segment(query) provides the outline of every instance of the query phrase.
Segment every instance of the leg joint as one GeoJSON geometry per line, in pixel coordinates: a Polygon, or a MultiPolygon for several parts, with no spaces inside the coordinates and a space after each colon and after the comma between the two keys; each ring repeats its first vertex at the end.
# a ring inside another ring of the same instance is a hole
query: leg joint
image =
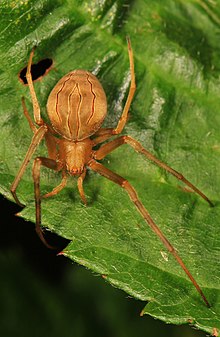
{"type": "Polygon", "coordinates": [[[121,183],[122,188],[124,188],[128,193],[132,201],[135,203],[138,201],[138,197],[136,192],[132,186],[127,180],[123,180],[122,185],[121,183]]]}

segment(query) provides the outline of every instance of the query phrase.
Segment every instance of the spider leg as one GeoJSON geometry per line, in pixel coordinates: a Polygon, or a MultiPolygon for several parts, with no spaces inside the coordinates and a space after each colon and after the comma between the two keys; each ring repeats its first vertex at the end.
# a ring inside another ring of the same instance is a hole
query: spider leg
{"type": "Polygon", "coordinates": [[[99,129],[94,135],[96,137],[92,139],[93,143],[93,147],[94,146],[101,143],[114,136],[113,131],[115,130],[112,128],[103,128],[99,129]]]}
{"type": "Polygon", "coordinates": [[[35,133],[32,139],[31,143],[20,168],[16,177],[15,178],[13,183],[12,184],[10,189],[13,196],[17,204],[21,206],[22,207],[24,206],[19,200],[16,194],[16,190],[20,180],[21,180],[22,177],[31,158],[41,141],[44,137],[47,131],[47,129],[46,125],[42,125],[35,133]]]}
{"type": "MultiPolygon", "coordinates": [[[[56,160],[56,159],[58,155],[57,148],[58,143],[59,145],[59,139],[53,136],[54,131],[50,125],[46,123],[43,124],[46,125],[48,129],[48,131],[45,135],[45,139],[48,152],[49,158],[56,160]]],[[[33,122],[29,113],[26,106],[24,97],[22,97],[22,105],[24,114],[28,122],[30,127],[34,134],[38,130],[34,123],[33,122]]]]}
{"type": "Polygon", "coordinates": [[[117,135],[121,133],[127,121],[128,114],[136,89],[135,77],[134,64],[133,53],[131,45],[130,39],[131,38],[127,37],[128,51],[130,67],[130,71],[131,81],[129,90],[126,102],[121,116],[116,127],[117,128],[102,128],[95,133],[95,136],[98,138],[93,139],[95,145],[102,142],[115,135],[117,135]]]}
{"type": "Polygon", "coordinates": [[[47,193],[40,198],[46,198],[51,197],[57,194],[66,186],[67,180],[67,176],[65,171],[62,171],[62,179],[60,184],[54,188],[51,192],[47,193]]]}
{"type": "MultiPolygon", "coordinates": [[[[54,248],[49,245],[46,241],[43,235],[43,233],[41,227],[41,205],[40,184],[40,170],[42,165],[48,168],[55,170],[57,170],[58,166],[55,160],[43,157],[38,157],[34,160],[32,172],[34,183],[35,204],[36,212],[36,223],[35,228],[38,235],[43,243],[49,248],[54,248]]],[[[51,192],[47,194],[57,194],[52,192],[54,191],[54,190],[51,192]]]]}
{"type": "MultiPolygon", "coordinates": [[[[23,112],[28,122],[31,129],[34,133],[37,131],[37,128],[33,122],[31,117],[28,111],[26,106],[25,99],[26,98],[22,97],[22,102],[23,112]]],[[[56,134],[53,128],[48,124],[44,122],[44,123],[47,127],[49,132],[51,135],[56,134]]],[[[57,138],[55,137],[53,137],[53,139],[56,143],[57,142],[57,138]]],[[[44,137],[47,138],[47,135],[44,137]]]]}
{"type": "Polygon", "coordinates": [[[84,204],[87,205],[87,201],[85,195],[83,187],[83,182],[86,175],[86,169],[84,168],[83,172],[79,177],[77,181],[78,191],[79,189],[80,196],[84,204]]]}
{"type": "Polygon", "coordinates": [[[32,79],[31,70],[31,66],[35,48],[33,48],[30,54],[29,61],[28,63],[26,76],[29,88],[33,106],[34,119],[36,124],[40,126],[44,124],[44,122],[42,118],[41,117],[40,108],[35,91],[32,79]]]}
{"type": "Polygon", "coordinates": [[[22,102],[23,112],[28,122],[31,129],[34,133],[38,130],[37,129],[30,116],[25,103],[25,99],[26,98],[22,97],[22,102]]]}
{"type": "Polygon", "coordinates": [[[97,172],[101,175],[112,181],[120,186],[125,189],[129,196],[132,202],[133,202],[137,209],[153,231],[159,238],[167,249],[172,254],[191,281],[201,296],[208,307],[211,307],[200,287],[192,275],[187,268],[175,249],[167,239],[159,228],[155,223],[146,209],[140,200],[135,190],[129,182],[122,177],[115,173],[110,170],[101,164],[95,161],[96,160],[92,160],[87,164],[91,169],[97,172]]]}
{"type": "Polygon", "coordinates": [[[113,131],[113,134],[120,134],[122,131],[126,123],[130,106],[133,99],[136,88],[135,77],[134,66],[133,53],[130,40],[131,39],[127,38],[128,49],[130,68],[131,82],[129,91],[125,105],[122,114],[116,127],[113,131]]]}
{"type": "Polygon", "coordinates": [[[142,154],[157,165],[173,175],[174,176],[179,180],[183,182],[193,190],[199,195],[213,207],[214,206],[213,204],[206,195],[202,192],[182,175],[182,174],[173,169],[161,161],[148,151],[137,141],[133,138],[129,136],[121,136],[103,145],[96,151],[95,152],[94,158],[99,160],[104,158],[106,155],[114,150],[118,147],[124,144],[127,144],[134,148],[135,151],[142,154]]]}
{"type": "MultiPolygon", "coordinates": [[[[58,152],[59,144],[59,139],[58,139],[52,135],[50,131],[51,127],[48,125],[47,124],[48,130],[48,131],[45,135],[45,139],[48,155],[49,158],[55,160],[59,159],[59,150],[58,152]]],[[[61,166],[62,166],[61,164],[60,162],[60,166],[61,166]]],[[[59,170],[62,168],[60,167],[60,169],[59,170]]]]}

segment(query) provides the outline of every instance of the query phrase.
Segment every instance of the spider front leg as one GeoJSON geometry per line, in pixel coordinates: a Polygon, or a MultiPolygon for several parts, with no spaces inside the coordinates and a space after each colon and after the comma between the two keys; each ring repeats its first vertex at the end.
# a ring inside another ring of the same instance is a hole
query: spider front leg
{"type": "Polygon", "coordinates": [[[95,152],[94,158],[99,160],[103,159],[106,155],[114,150],[118,147],[124,144],[127,144],[134,148],[135,151],[142,154],[157,165],[173,175],[174,176],[179,180],[183,182],[193,190],[199,195],[213,207],[214,205],[207,196],[183,176],[183,175],[161,161],[143,147],[138,141],[133,138],[129,136],[121,136],[111,141],[110,142],[103,145],[95,152]]]}
{"type": "Polygon", "coordinates": [[[129,182],[125,179],[94,160],[91,160],[87,165],[93,170],[110,180],[122,187],[128,194],[131,200],[134,204],[144,219],[150,227],[159,238],[163,244],[174,257],[189,278],[196,289],[201,296],[208,307],[210,307],[209,303],[197,282],[187,268],[175,249],[167,239],[160,229],[155,223],[146,209],[140,200],[135,190],[129,182]]]}
{"type": "Polygon", "coordinates": [[[85,167],[82,173],[79,177],[77,181],[77,184],[80,196],[84,204],[87,205],[87,201],[85,195],[83,187],[83,182],[86,175],[86,169],[85,167]]]}
{"type": "Polygon", "coordinates": [[[127,121],[128,115],[129,110],[136,90],[135,73],[134,68],[134,64],[133,53],[131,45],[130,39],[128,36],[127,41],[128,47],[128,51],[130,67],[130,71],[131,81],[129,90],[126,102],[121,116],[116,127],[114,128],[102,128],[96,132],[94,140],[94,145],[95,145],[102,142],[106,140],[114,135],[117,135],[121,133],[127,121]]]}
{"type": "Polygon", "coordinates": [[[27,110],[24,98],[22,97],[23,112],[28,122],[30,127],[34,134],[30,145],[22,164],[16,177],[10,188],[12,194],[17,204],[22,207],[24,206],[19,200],[16,194],[16,190],[19,183],[33,154],[43,138],[45,137],[47,142],[48,137],[47,134],[50,128],[50,127],[45,124],[41,117],[40,111],[40,107],[37,99],[33,84],[31,72],[31,68],[32,60],[34,53],[34,48],[30,55],[29,61],[28,63],[26,76],[30,92],[33,105],[34,118],[35,122],[41,127],[39,129],[35,126],[27,110]]]}
{"type": "Polygon", "coordinates": [[[36,124],[40,126],[44,124],[44,122],[42,118],[41,117],[40,107],[38,102],[34,87],[31,72],[31,67],[32,61],[34,54],[35,48],[33,48],[30,54],[30,56],[27,68],[26,77],[28,84],[32,101],[33,107],[34,119],[36,124]]]}
{"type": "MultiPolygon", "coordinates": [[[[46,241],[43,235],[43,233],[41,227],[41,205],[40,184],[40,170],[42,165],[53,170],[58,170],[58,166],[55,160],[43,157],[38,157],[34,160],[32,172],[34,183],[35,206],[36,212],[36,223],[35,228],[38,235],[43,243],[49,248],[53,248],[46,241]]],[[[54,190],[46,195],[47,197],[58,193],[58,191],[54,192],[55,188],[54,190]]],[[[57,190],[59,189],[60,190],[58,187],[57,190]]],[[[62,188],[64,187],[63,185],[62,188]]]]}
{"type": "Polygon", "coordinates": [[[128,114],[131,103],[133,99],[136,88],[135,77],[134,64],[133,53],[131,45],[130,39],[128,36],[127,41],[128,47],[128,51],[130,67],[130,71],[131,81],[128,96],[125,104],[124,109],[121,116],[117,126],[112,132],[114,134],[120,134],[122,131],[127,121],[128,114]]]}
{"type": "Polygon", "coordinates": [[[29,124],[30,128],[33,132],[34,134],[37,130],[37,128],[33,122],[28,111],[26,106],[25,99],[26,98],[22,97],[22,102],[23,112],[29,124]]]}
{"type": "Polygon", "coordinates": [[[57,186],[50,192],[47,193],[40,198],[48,198],[54,196],[60,192],[66,185],[67,181],[67,176],[65,171],[62,171],[62,178],[61,183],[57,186]]]}
{"type": "Polygon", "coordinates": [[[17,204],[21,206],[21,207],[25,207],[24,206],[19,200],[16,194],[16,190],[19,183],[26,169],[28,164],[32,157],[35,151],[42,140],[45,136],[45,135],[48,130],[46,125],[42,125],[35,133],[32,139],[31,143],[20,168],[16,177],[15,178],[13,183],[12,184],[10,189],[13,196],[17,204]]]}

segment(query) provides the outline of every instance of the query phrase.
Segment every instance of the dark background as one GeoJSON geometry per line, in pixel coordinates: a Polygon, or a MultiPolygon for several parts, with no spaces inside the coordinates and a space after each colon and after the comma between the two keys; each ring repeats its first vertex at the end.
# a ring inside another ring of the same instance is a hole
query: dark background
{"type": "MultiPolygon", "coordinates": [[[[114,288],[97,275],[74,263],[61,255],[57,256],[57,251],[47,249],[41,242],[35,232],[33,224],[14,215],[22,209],[0,196],[1,213],[0,234],[0,259],[1,273],[0,284],[1,288],[0,295],[0,336],[8,337],[21,336],[45,336],[50,337],[67,336],[126,337],[133,336],[138,337],[149,336],[166,336],[191,337],[207,336],[202,332],[198,331],[186,325],[182,326],[169,325],[154,319],[148,316],[140,317],[140,312],[146,304],[130,297],[124,292],[114,288]]],[[[57,245],[62,250],[68,242],[54,236],[48,235],[47,239],[52,243],[57,245]]]]}

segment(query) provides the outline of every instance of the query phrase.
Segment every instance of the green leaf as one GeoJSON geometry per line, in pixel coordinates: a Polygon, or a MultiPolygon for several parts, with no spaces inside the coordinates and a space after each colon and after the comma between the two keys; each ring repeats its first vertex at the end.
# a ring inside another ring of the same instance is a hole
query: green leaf
{"type": "Polygon", "coordinates": [[[48,251],[44,256],[41,252],[37,255],[27,250],[23,253],[17,249],[8,251],[0,255],[0,266],[1,270],[0,287],[5,290],[0,292],[0,301],[5,304],[0,309],[1,319],[0,332],[2,336],[30,337],[30,332],[34,331],[34,336],[45,336],[49,337],[66,336],[73,336],[82,337],[88,335],[92,337],[99,336],[131,337],[135,335],[142,336],[148,332],[153,335],[161,335],[165,336],[176,335],[180,337],[188,336],[192,337],[205,336],[205,333],[191,330],[189,326],[182,326],[166,325],[149,317],[142,319],[136,314],[141,307],[141,303],[130,298],[125,298],[124,293],[107,285],[102,278],[80,266],[73,264],[62,257],[57,258],[48,251]],[[89,314],[85,315],[85,309],[89,306],[89,314]],[[128,316],[132,318],[128,325],[128,316]]]}
{"type": "MultiPolygon", "coordinates": [[[[124,190],[102,177],[89,171],[84,183],[88,206],[84,206],[79,197],[74,179],[70,179],[67,187],[58,195],[42,202],[42,222],[45,227],[72,241],[62,254],[103,275],[110,282],[138,299],[149,302],[143,312],[170,323],[190,323],[209,333],[220,328],[219,290],[220,286],[220,260],[218,231],[220,211],[219,205],[220,123],[219,103],[220,71],[219,43],[220,9],[218,2],[201,1],[149,1],[145,0],[129,1],[65,1],[2,1],[0,5],[1,17],[0,55],[1,59],[0,80],[0,112],[2,137],[0,149],[0,190],[11,201],[9,190],[31,141],[32,134],[22,112],[21,96],[25,96],[29,112],[32,108],[28,87],[18,81],[18,73],[26,66],[32,47],[37,45],[34,62],[48,57],[53,59],[53,68],[34,85],[43,115],[46,120],[46,101],[51,90],[60,78],[71,70],[79,68],[93,71],[100,80],[106,92],[108,101],[108,115],[103,125],[109,127],[116,126],[124,105],[129,85],[129,65],[126,42],[126,35],[130,36],[134,52],[137,90],[130,112],[130,117],[123,133],[128,134],[139,141],[159,158],[180,172],[214,201],[216,207],[210,208],[201,198],[185,189],[181,183],[126,146],[119,148],[102,161],[104,165],[122,175],[136,188],[139,196],[154,220],[177,250],[205,293],[212,306],[208,309],[184,273],[137,212],[124,190]]],[[[35,212],[30,164],[18,188],[18,197],[27,205],[21,214],[27,219],[35,222],[35,212]]],[[[42,194],[50,191],[59,183],[61,176],[43,168],[41,180],[42,194]]],[[[46,149],[43,143],[35,155],[46,155],[46,149]]]]}

